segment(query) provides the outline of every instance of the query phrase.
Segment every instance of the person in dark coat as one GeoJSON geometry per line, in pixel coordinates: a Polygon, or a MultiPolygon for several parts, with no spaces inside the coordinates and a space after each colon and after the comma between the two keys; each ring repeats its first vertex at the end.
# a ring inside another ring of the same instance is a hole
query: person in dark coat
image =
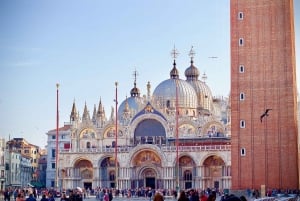
{"type": "Polygon", "coordinates": [[[26,200],[27,201],[36,201],[36,200],[33,195],[32,192],[26,200]]]}
{"type": "Polygon", "coordinates": [[[179,197],[177,201],[189,201],[189,199],[186,194],[185,191],[181,190],[180,193],[179,197]]]}

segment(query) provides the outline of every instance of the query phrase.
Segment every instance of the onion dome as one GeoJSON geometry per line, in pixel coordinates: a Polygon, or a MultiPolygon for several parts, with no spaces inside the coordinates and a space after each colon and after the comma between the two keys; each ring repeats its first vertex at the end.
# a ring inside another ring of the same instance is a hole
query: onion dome
{"type": "Polygon", "coordinates": [[[176,67],[176,64],[175,59],[173,63],[173,68],[170,72],[170,78],[173,79],[179,79],[179,72],[176,67]]]}
{"type": "Polygon", "coordinates": [[[185,75],[188,81],[189,80],[198,80],[198,78],[200,74],[198,68],[195,66],[194,65],[193,58],[195,54],[194,50],[193,52],[193,46],[192,49],[191,49],[189,54],[191,58],[191,66],[186,69],[185,71],[185,75]]]}

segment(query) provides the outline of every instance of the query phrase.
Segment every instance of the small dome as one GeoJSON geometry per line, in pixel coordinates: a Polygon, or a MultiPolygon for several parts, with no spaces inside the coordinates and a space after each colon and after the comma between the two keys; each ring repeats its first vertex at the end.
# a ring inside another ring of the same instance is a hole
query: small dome
{"type": "Polygon", "coordinates": [[[186,69],[185,71],[185,75],[187,78],[187,80],[198,80],[198,78],[200,74],[198,68],[193,65],[193,61],[191,61],[191,66],[186,69]]]}
{"type": "Polygon", "coordinates": [[[144,103],[143,98],[139,97],[134,97],[132,96],[124,100],[121,104],[118,109],[118,118],[120,119],[124,112],[128,112],[132,115],[136,114],[144,105],[144,103]],[[129,112],[128,110],[129,108],[129,112]]]}
{"type": "Polygon", "coordinates": [[[176,67],[176,63],[174,59],[173,67],[171,71],[170,72],[170,78],[174,79],[178,79],[179,77],[179,72],[176,67]]]}
{"type": "Polygon", "coordinates": [[[133,87],[135,88],[132,88],[130,92],[132,98],[133,97],[139,97],[140,95],[140,91],[137,87],[133,87]]]}

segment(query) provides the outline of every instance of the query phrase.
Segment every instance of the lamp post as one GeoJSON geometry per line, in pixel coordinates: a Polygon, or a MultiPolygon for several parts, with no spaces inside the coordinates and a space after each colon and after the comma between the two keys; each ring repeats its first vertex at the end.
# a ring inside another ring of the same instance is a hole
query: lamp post
{"type": "Polygon", "coordinates": [[[58,110],[59,106],[59,83],[56,84],[57,92],[57,100],[56,107],[57,105],[56,112],[56,152],[55,150],[56,156],[55,155],[56,161],[56,163],[55,168],[56,166],[55,182],[55,187],[58,188],[58,154],[59,156],[58,151],[59,153],[58,146],[58,137],[59,121],[59,108],[58,110]]]}
{"type": "Polygon", "coordinates": [[[117,121],[118,117],[118,105],[117,92],[118,92],[117,90],[118,82],[115,82],[115,88],[116,86],[115,91],[115,117],[116,115],[115,120],[115,187],[117,190],[118,184],[118,165],[117,154],[118,148],[117,150],[118,142],[117,144],[118,136],[118,123],[117,125],[118,119],[117,121]]]}

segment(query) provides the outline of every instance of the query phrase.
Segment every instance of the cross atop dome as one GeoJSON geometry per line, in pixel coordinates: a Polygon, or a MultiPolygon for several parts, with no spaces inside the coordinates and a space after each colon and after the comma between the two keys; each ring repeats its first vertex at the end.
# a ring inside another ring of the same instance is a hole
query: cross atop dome
{"type": "Polygon", "coordinates": [[[137,70],[134,70],[133,74],[134,78],[134,85],[136,88],[136,82],[138,74],[137,70]]]}
{"type": "Polygon", "coordinates": [[[191,46],[191,50],[190,50],[188,55],[189,55],[191,59],[191,63],[193,63],[193,59],[196,53],[195,52],[193,49],[193,46],[191,46]]]}
{"type": "Polygon", "coordinates": [[[174,60],[178,57],[179,53],[177,49],[175,48],[175,44],[174,47],[172,51],[171,50],[171,55],[174,60]]]}

